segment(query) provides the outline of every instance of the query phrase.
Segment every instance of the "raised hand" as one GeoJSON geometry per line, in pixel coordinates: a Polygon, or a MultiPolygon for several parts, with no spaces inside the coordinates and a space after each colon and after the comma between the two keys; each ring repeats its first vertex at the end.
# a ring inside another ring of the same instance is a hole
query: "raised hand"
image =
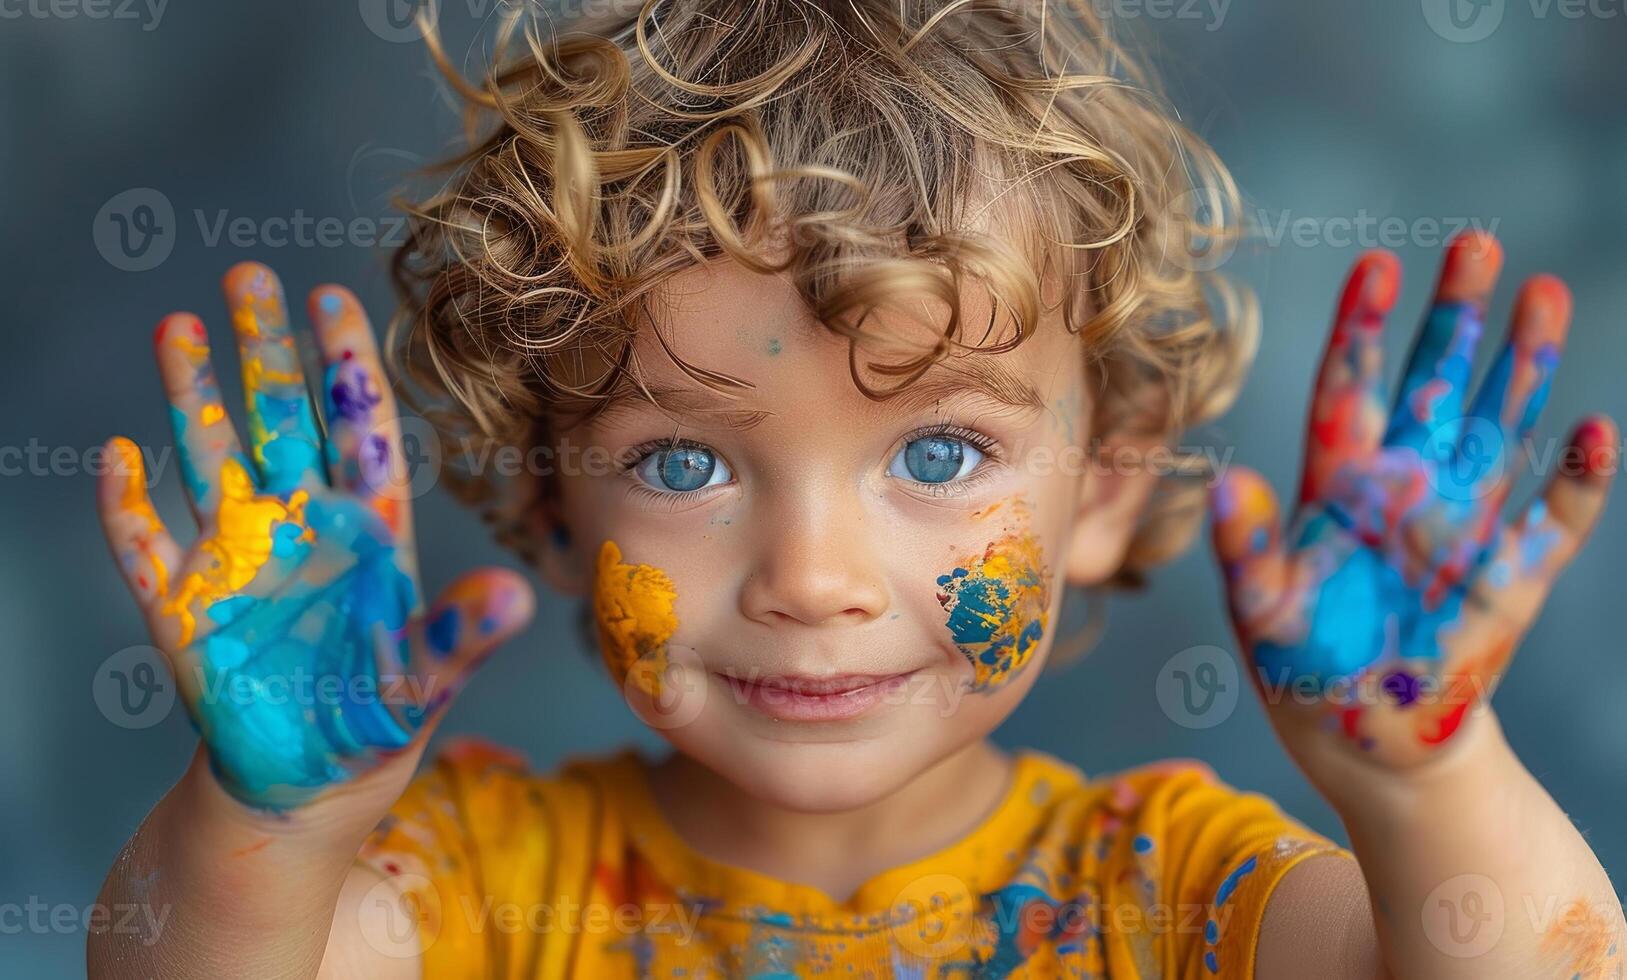
{"type": "Polygon", "coordinates": [[[331,285],[312,291],[309,311],[324,364],[322,421],[313,412],[279,281],[267,267],[245,262],[229,270],[223,283],[239,346],[250,439],[245,451],[222,404],[203,323],[192,314],[176,313],[160,322],[154,340],[183,476],[200,535],[184,552],[163,526],[150,501],[141,453],[130,440],[115,437],[107,445],[111,466],[100,483],[100,512],[109,544],[146,620],[154,644],[164,651],[222,786],[244,803],[276,810],[297,806],[422,744],[437,713],[485,655],[529,620],[533,598],[522,578],[500,569],[482,569],[460,579],[426,610],[418,582],[396,409],[365,313],[350,291],[331,285]]]}
{"type": "Polygon", "coordinates": [[[1345,287],[1314,394],[1299,500],[1286,538],[1280,534],[1275,498],[1259,474],[1234,468],[1217,487],[1211,499],[1216,549],[1225,573],[1233,622],[1276,726],[1293,748],[1333,743],[1383,766],[1405,766],[1430,758],[1459,731],[1470,712],[1488,697],[1559,573],[1581,545],[1603,507],[1620,443],[1611,420],[1594,415],[1575,427],[1542,494],[1505,526],[1501,508],[1526,458],[1526,445],[1551,387],[1572,312],[1568,289],[1554,276],[1533,276],[1519,291],[1508,337],[1472,403],[1466,402],[1474,353],[1501,262],[1500,245],[1489,235],[1468,233],[1450,244],[1435,296],[1391,409],[1385,411],[1381,329],[1399,290],[1399,263],[1390,252],[1368,252],[1356,263],[1345,287]]]}

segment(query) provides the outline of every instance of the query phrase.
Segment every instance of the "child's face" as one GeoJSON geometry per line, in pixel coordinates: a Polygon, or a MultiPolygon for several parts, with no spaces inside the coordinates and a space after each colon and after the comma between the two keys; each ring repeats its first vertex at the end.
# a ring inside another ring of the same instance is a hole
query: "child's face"
{"type": "MultiPolygon", "coordinates": [[[[758,797],[808,812],[864,806],[989,733],[1035,684],[1054,638],[1064,581],[1085,584],[1116,566],[1145,489],[1090,470],[1081,454],[1091,420],[1082,343],[1055,320],[1009,352],[955,357],[889,401],[870,400],[850,380],[847,341],[811,319],[791,285],[727,261],[688,271],[676,279],[663,330],[670,346],[686,363],[754,384],[729,403],[685,376],[646,331],[634,346],[645,376],[668,411],[636,398],[561,436],[562,446],[599,447],[620,459],[643,458],[624,470],[560,452],[560,516],[569,534],[545,563],[556,585],[593,598],[603,654],[636,712],[679,748],[758,797]],[[1000,371],[1005,400],[988,393],[967,374],[1000,371]]],[[[962,340],[983,343],[988,299],[967,292],[962,340]]]]}

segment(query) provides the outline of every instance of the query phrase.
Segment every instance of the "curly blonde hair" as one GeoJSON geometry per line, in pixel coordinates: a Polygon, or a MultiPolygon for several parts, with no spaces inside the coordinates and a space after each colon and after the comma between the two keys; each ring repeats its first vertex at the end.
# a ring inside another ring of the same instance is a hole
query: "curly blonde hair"
{"type": "MultiPolygon", "coordinates": [[[[639,383],[630,350],[654,290],[680,271],[722,255],[794,283],[814,317],[858,346],[872,313],[904,295],[938,299],[949,312],[929,350],[902,364],[850,363],[855,383],[872,398],[888,398],[950,352],[1009,350],[1055,308],[1086,348],[1100,433],[1131,426],[1169,438],[1224,411],[1235,396],[1257,342],[1257,319],[1250,295],[1200,260],[1237,237],[1238,192],[1213,150],[1181,124],[1087,0],[834,0],[644,0],[562,22],[518,6],[504,16],[486,75],[475,83],[451,66],[431,23],[423,23],[430,53],[463,103],[469,148],[438,166],[446,181],[426,199],[404,203],[411,230],[392,267],[400,298],[390,344],[408,401],[455,439],[502,446],[546,446],[563,418],[587,418],[620,386],[639,383]],[[981,345],[961,318],[961,288],[980,283],[1018,326],[1014,337],[981,345]],[[1056,275],[1062,295],[1047,305],[1041,286],[1056,275]],[[582,363],[606,366],[583,378],[582,363]]],[[[1202,521],[1202,471],[1164,479],[1110,585],[1138,587],[1146,569],[1183,551],[1202,521]]],[[[503,542],[535,558],[526,516],[546,500],[508,492],[477,471],[454,485],[482,508],[503,542]]],[[[737,380],[677,361],[696,382],[727,391],[737,380]]]]}

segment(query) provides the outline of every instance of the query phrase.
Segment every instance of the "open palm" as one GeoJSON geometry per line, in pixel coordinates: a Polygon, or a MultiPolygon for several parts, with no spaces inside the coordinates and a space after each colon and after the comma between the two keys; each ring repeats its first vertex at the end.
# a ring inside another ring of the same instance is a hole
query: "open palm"
{"type": "Polygon", "coordinates": [[[114,465],[103,480],[100,504],[108,540],[147,621],[153,641],[165,654],[221,784],[245,803],[270,808],[295,807],[410,745],[477,662],[530,616],[530,591],[516,576],[492,568],[461,578],[427,611],[419,588],[395,407],[363,309],[349,291],[331,285],[312,292],[310,311],[326,369],[322,387],[326,436],[313,412],[279,281],[266,267],[246,262],[229,271],[223,281],[240,348],[250,440],[246,452],[224,410],[203,324],[191,314],[172,314],[161,323],[154,339],[188,497],[199,527],[199,538],[184,552],[168,533],[150,503],[140,450],[126,439],[108,443],[114,465]]]}
{"type": "Polygon", "coordinates": [[[1468,234],[1451,243],[1433,302],[1392,406],[1385,410],[1381,327],[1398,294],[1399,264],[1387,251],[1363,255],[1348,280],[1314,393],[1300,497],[1286,539],[1279,531],[1276,502],[1264,480],[1246,469],[1230,472],[1212,495],[1217,553],[1225,570],[1233,621],[1269,710],[1288,737],[1336,741],[1383,765],[1407,765],[1432,757],[1492,690],[1559,573],[1583,541],[1603,506],[1618,438],[1611,420],[1595,415],[1574,428],[1566,452],[1546,458],[1557,467],[1542,495],[1506,526],[1501,513],[1551,384],[1571,315],[1564,283],[1550,276],[1533,277],[1521,288],[1507,340],[1472,403],[1466,401],[1475,349],[1500,265],[1501,249],[1490,235],[1468,234]]]}

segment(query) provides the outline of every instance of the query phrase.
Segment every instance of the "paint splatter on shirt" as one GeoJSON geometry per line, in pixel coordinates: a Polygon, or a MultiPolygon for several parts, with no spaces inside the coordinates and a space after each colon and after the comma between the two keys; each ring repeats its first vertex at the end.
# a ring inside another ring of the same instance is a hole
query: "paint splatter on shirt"
{"type": "Polygon", "coordinates": [[[1074,977],[1078,978],[1249,977],[1266,901],[1287,870],[1310,855],[1350,853],[1292,821],[1263,796],[1233,790],[1196,762],[1170,761],[1095,780],[1045,753],[1021,751],[1008,793],[972,832],[937,853],[881,873],[844,899],[709,859],[688,847],[658,811],[634,751],[569,761],[551,777],[532,776],[518,757],[484,742],[454,743],[418,778],[365,845],[360,859],[409,894],[419,917],[426,977],[927,978],[1074,977]]]}

